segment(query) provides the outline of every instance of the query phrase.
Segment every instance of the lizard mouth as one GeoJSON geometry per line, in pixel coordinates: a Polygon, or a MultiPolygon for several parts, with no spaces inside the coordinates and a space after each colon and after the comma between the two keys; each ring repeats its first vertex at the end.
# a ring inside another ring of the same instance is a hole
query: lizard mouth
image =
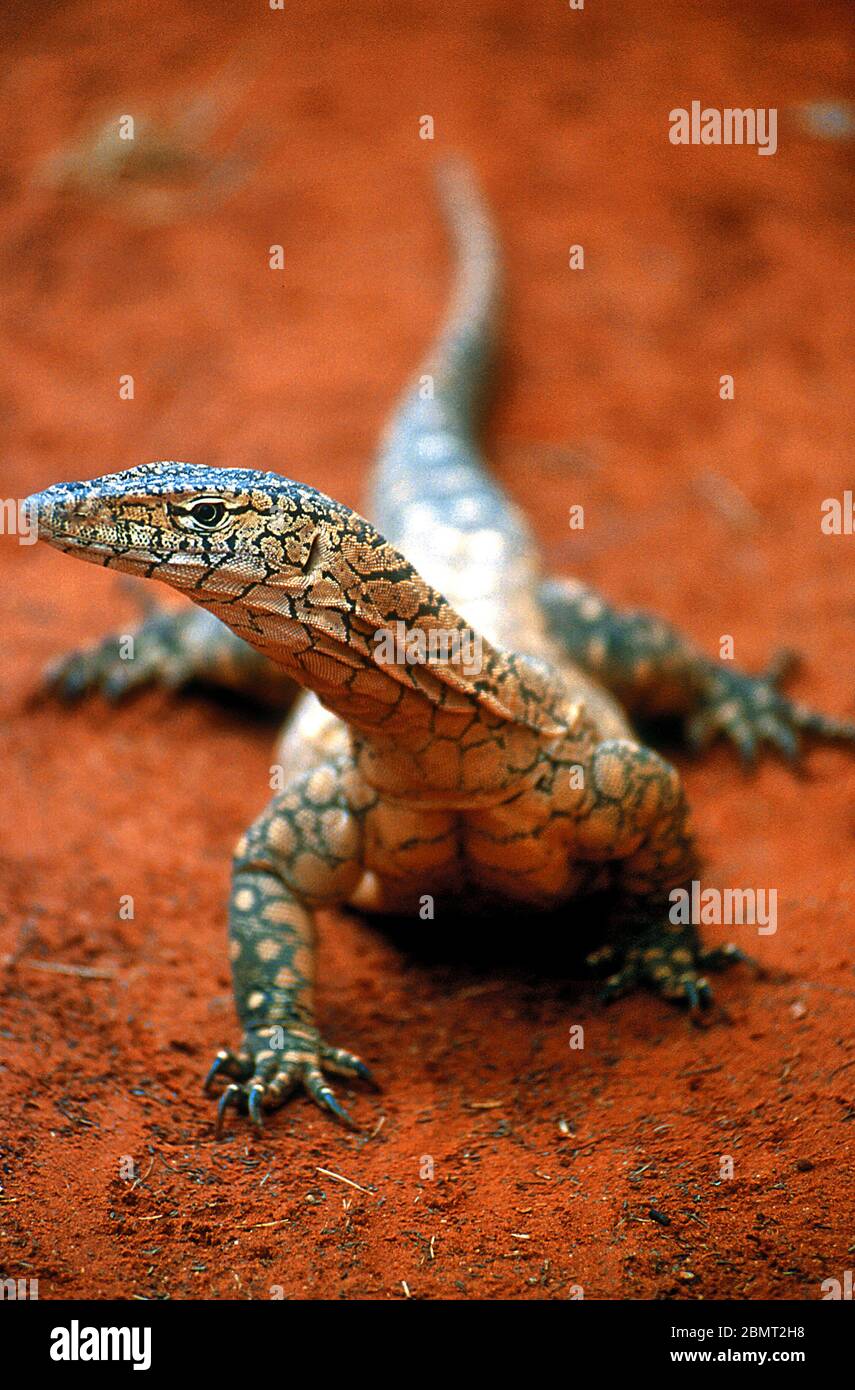
{"type": "Polygon", "coordinates": [[[141,570],[153,563],[156,557],[140,533],[141,528],[120,518],[103,521],[77,516],[57,507],[47,494],[35,494],[24,501],[24,506],[29,516],[36,518],[38,538],[60,551],[91,562],[105,564],[112,561],[117,565],[141,570]]]}
{"type": "Polygon", "coordinates": [[[163,568],[163,577],[183,587],[186,578],[189,583],[210,560],[202,551],[182,550],[166,544],[163,533],[150,523],[132,517],[88,514],[63,498],[52,497],[53,488],[25,499],[24,507],[28,515],[36,520],[38,539],[67,554],[109,568],[150,576],[156,568],[163,568]]]}
{"type": "Polygon", "coordinates": [[[130,533],[130,528],[121,522],[114,522],[106,526],[100,525],[96,527],[82,523],[75,524],[74,519],[61,522],[52,528],[49,535],[42,537],[40,528],[40,538],[48,539],[52,543],[65,549],[84,550],[96,552],[119,552],[138,550],[130,533]]]}
{"type": "Polygon", "coordinates": [[[52,490],[48,488],[46,492],[34,494],[27,498],[23,505],[27,514],[37,520],[38,538],[61,548],[90,549],[115,547],[130,548],[133,544],[128,523],[119,517],[107,521],[84,516],[57,504],[50,494],[52,490]]]}

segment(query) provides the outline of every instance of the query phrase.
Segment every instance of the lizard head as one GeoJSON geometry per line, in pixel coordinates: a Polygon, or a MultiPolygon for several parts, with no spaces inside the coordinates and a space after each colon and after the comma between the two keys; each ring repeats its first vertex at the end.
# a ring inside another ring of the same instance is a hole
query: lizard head
{"type": "Polygon", "coordinates": [[[88,481],[58,484],[26,500],[25,508],[37,518],[39,538],[69,554],[119,571],[159,579],[178,589],[191,592],[196,601],[224,601],[246,586],[274,579],[298,592],[306,588],[323,554],[329,551],[345,519],[355,514],[307,486],[275,475],[247,470],[208,468],[175,461],[143,465],[88,481]]]}
{"type": "Polygon", "coordinates": [[[321,639],[328,648],[348,648],[353,663],[357,630],[372,622],[371,575],[388,565],[391,548],[367,522],[346,507],[305,484],[272,473],[205,467],[179,462],[157,462],[91,480],[58,484],[26,500],[25,509],[37,521],[38,537],[63,552],[113,570],[162,581],[212,611],[242,637],[290,671],[303,684],[313,684],[293,662],[309,655],[321,639]]]}
{"type": "Polygon", "coordinates": [[[377,617],[371,597],[373,575],[400,568],[401,559],[369,524],[348,508],[307,485],[272,473],[198,466],[181,462],[154,462],[86,481],[60,483],[27,499],[24,509],[37,523],[39,539],[72,556],[115,570],[164,582],[217,614],[237,633],[290,670],[294,659],[309,652],[319,639],[349,648],[352,663],[360,633],[377,617]]]}
{"type": "MultiPolygon", "coordinates": [[[[212,612],[350,722],[364,727],[388,722],[391,710],[400,706],[402,687],[419,701],[465,716],[479,706],[499,718],[554,733],[554,721],[530,694],[541,676],[529,669],[521,682],[507,660],[478,637],[478,665],[472,670],[471,630],[438,592],[363,517],[307,485],[270,473],[160,461],[84,482],[58,484],[26,500],[28,515],[37,519],[39,538],[64,552],[111,569],[165,582],[212,612]],[[462,640],[437,643],[412,641],[413,634],[426,638],[459,636],[462,640]],[[382,646],[378,639],[403,635],[404,640],[382,646]]],[[[411,702],[399,708],[402,721],[410,719],[411,702]]]]}

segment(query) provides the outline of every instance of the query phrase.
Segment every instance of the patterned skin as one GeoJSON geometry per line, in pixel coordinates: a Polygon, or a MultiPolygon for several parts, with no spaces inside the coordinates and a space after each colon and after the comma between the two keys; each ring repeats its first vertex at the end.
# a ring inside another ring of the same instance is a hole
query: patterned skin
{"type": "Polygon", "coordinates": [[[134,661],[121,661],[115,639],[54,666],[49,685],[69,698],[100,688],[114,699],[149,681],[178,686],[198,678],[284,705],[295,682],[302,688],[277,748],[285,785],[235,847],[230,910],[230,948],[242,1044],[218,1054],[206,1084],[224,1079],[216,1127],[233,1106],[255,1123],[299,1087],[345,1125],[354,1123],[333,1092],[328,1074],[373,1081],[364,1061],[320,1037],[314,1009],[315,913],[345,903],[373,911],[417,914],[425,894],[441,902],[554,909],[581,895],[608,890],[614,904],[609,943],[589,959],[608,968],[607,998],[644,984],[699,1015],[712,1001],[704,971],[744,957],[732,946],[704,952],[693,927],[669,921],[669,892],[690,882],[696,864],[677,770],[638,740],[623,709],[683,714],[695,743],[722,732],[749,758],[763,739],[794,759],[799,731],[855,744],[855,726],[814,714],[779,693],[780,665],[756,679],[717,666],[666,624],[642,614],[621,614],[585,587],[566,581],[542,585],[528,524],[485,472],[473,438],[493,339],[498,277],[494,238],[480,198],[464,168],[445,166],[439,183],[458,252],[457,280],[445,326],[423,370],[393,416],[376,469],[371,523],[305,484],[267,473],[159,461],[87,482],[59,484],[28,500],[38,515],[40,538],[69,554],[119,571],[167,582],[199,607],[150,617],[138,631],[134,661]],[[389,658],[378,638],[402,630],[417,641],[389,658]]]}

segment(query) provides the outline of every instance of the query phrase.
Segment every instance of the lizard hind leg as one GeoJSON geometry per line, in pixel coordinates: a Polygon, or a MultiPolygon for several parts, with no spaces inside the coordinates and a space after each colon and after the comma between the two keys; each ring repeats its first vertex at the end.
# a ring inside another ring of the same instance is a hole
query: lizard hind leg
{"type": "Polygon", "coordinates": [[[712,991],[701,966],[702,952],[696,935],[691,928],[670,932],[668,923],[655,923],[636,936],[633,942],[621,951],[612,946],[606,947],[588,957],[589,964],[596,968],[608,967],[610,971],[600,991],[600,998],[607,1004],[641,986],[646,986],[671,1003],[687,1005],[691,1014],[696,1017],[710,1008],[712,1003],[712,991]]]}
{"type": "Polygon", "coordinates": [[[745,766],[753,765],[762,746],[770,747],[792,765],[799,761],[801,737],[839,742],[855,751],[855,722],[828,717],[786,696],[781,687],[798,660],[792,652],[780,652],[760,675],[754,676],[708,658],[692,641],[663,620],[642,611],[617,609],[585,585],[569,580],[550,580],[541,586],[538,597],[551,634],[572,659],[615,695],[629,712],[639,717],[676,716],[683,720],[687,745],[699,751],[718,737],[731,741],[745,766]]]}
{"type": "Polygon", "coordinates": [[[600,999],[607,1004],[640,987],[647,987],[671,1004],[686,1005],[693,1022],[701,1024],[715,1005],[719,1014],[728,1017],[722,1006],[716,1002],[707,974],[711,972],[722,972],[738,964],[748,965],[758,979],[767,973],[758,962],[734,943],[704,948],[691,924],[678,928],[670,923],[657,922],[647,928],[622,949],[612,945],[605,946],[587,956],[588,965],[599,975],[607,974],[600,990],[600,999]]]}
{"type": "Polygon", "coordinates": [[[692,921],[684,919],[684,893],[696,870],[696,855],[688,824],[688,808],[677,771],[651,749],[626,739],[605,741],[596,748],[586,780],[587,798],[576,832],[583,856],[609,864],[616,900],[607,943],[587,957],[589,966],[607,975],[601,996],[608,1002],[638,987],[648,987],[670,1003],[686,1005],[695,1022],[711,1008],[714,999],[706,970],[724,968],[745,957],[735,946],[705,951],[692,921]]]}
{"type": "Polygon", "coordinates": [[[775,750],[791,765],[798,765],[802,738],[839,743],[855,752],[855,722],[827,716],[784,694],[780,685],[798,661],[792,652],[778,653],[761,676],[752,676],[710,663],[704,694],[687,726],[687,739],[691,747],[701,750],[716,738],[727,738],[735,745],[744,766],[753,767],[760,747],[764,743],[775,750]]]}

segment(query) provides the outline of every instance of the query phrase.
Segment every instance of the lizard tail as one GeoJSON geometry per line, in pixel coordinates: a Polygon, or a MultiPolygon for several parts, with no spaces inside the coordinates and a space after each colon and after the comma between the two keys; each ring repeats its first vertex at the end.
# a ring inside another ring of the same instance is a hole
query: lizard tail
{"type": "Polygon", "coordinates": [[[483,401],[485,382],[494,348],[500,284],[499,249],[490,216],[471,168],[460,158],[446,158],[435,171],[438,192],[452,242],[456,269],[448,310],[438,338],[418,376],[433,378],[434,399],[454,414],[457,427],[466,430],[474,424],[483,401]]]}
{"type": "MultiPolygon", "coordinates": [[[[438,335],[388,423],[373,480],[371,517],[390,538],[401,539],[405,530],[403,514],[411,503],[448,502],[452,493],[494,491],[473,440],[484,399],[494,345],[499,293],[499,252],[490,216],[470,167],[460,159],[446,159],[437,169],[436,182],[454,253],[454,279],[446,313],[438,335]]],[[[462,513],[456,524],[465,526],[462,513]]]]}

